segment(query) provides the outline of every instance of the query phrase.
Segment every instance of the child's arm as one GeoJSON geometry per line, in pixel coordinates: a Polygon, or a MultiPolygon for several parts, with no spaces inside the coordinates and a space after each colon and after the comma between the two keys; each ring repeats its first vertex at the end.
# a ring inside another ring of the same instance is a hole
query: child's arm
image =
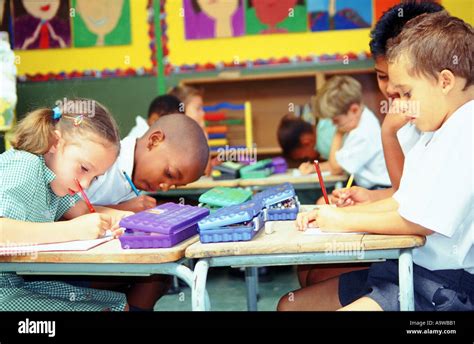
{"type": "MultiPolygon", "coordinates": [[[[65,213],[64,212],[63,218],[67,220],[73,219],[90,213],[90,212],[85,201],[79,200],[78,202],[65,213]]],[[[97,213],[108,214],[115,218],[119,218],[133,214],[129,211],[125,211],[113,209],[112,207],[93,206],[97,213]]]]}
{"type": "Polygon", "coordinates": [[[298,214],[296,225],[299,230],[304,230],[314,220],[313,226],[317,226],[326,231],[343,232],[364,232],[378,234],[408,234],[429,235],[434,232],[424,227],[404,219],[398,213],[398,203],[392,198],[371,204],[372,209],[367,208],[362,212],[363,206],[357,207],[362,211],[354,212],[348,212],[341,208],[336,208],[329,206],[322,206],[318,209],[310,212],[298,214]]]}
{"type": "Polygon", "coordinates": [[[390,112],[385,117],[381,127],[382,137],[382,143],[384,155],[388,173],[393,187],[395,191],[398,189],[403,171],[404,161],[404,155],[397,136],[397,132],[407,123],[407,119],[403,115],[390,112]]]}
{"type": "Polygon", "coordinates": [[[329,160],[326,162],[320,164],[321,171],[330,171],[332,175],[336,175],[341,174],[344,172],[343,168],[339,165],[336,159],[336,152],[340,150],[343,144],[344,132],[336,131],[333,138],[330,151],[329,160]]]}
{"type": "Polygon", "coordinates": [[[339,207],[344,207],[365,204],[377,201],[391,197],[394,193],[394,189],[390,188],[377,190],[369,190],[362,187],[354,186],[348,189],[343,188],[334,190],[331,195],[332,203],[337,205],[339,207]]]}
{"type": "Polygon", "coordinates": [[[139,212],[145,210],[155,207],[158,204],[155,198],[145,195],[140,195],[127,201],[114,205],[107,205],[107,208],[110,208],[123,211],[139,212]]]}
{"type": "Polygon", "coordinates": [[[108,229],[115,232],[118,228],[118,224],[114,222],[113,218],[109,215],[105,214],[94,213],[85,215],[69,221],[51,222],[39,223],[22,221],[6,218],[0,218],[0,245],[4,245],[15,244],[15,245],[26,244],[30,245],[78,240],[86,240],[95,239],[104,235],[108,229]]]}
{"type": "Polygon", "coordinates": [[[408,221],[399,215],[397,209],[384,212],[372,212],[350,213],[345,214],[341,225],[346,231],[365,232],[377,234],[408,235],[422,235],[427,236],[433,234],[433,231],[415,223],[408,221]]]}

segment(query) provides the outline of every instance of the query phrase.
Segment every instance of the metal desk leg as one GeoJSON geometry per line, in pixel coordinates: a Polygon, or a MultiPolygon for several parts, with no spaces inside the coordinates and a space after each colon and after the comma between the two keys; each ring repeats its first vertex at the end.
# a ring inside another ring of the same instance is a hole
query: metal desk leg
{"type": "Polygon", "coordinates": [[[257,311],[257,281],[258,275],[257,268],[255,267],[246,267],[245,270],[245,276],[247,291],[247,305],[248,311],[257,311]]]}
{"type": "Polygon", "coordinates": [[[399,281],[400,303],[400,311],[414,311],[414,296],[413,273],[413,268],[412,249],[402,249],[399,258],[399,281]]]}
{"type": "Polygon", "coordinates": [[[205,259],[201,259],[196,263],[194,271],[194,278],[192,286],[192,307],[193,311],[206,311],[210,310],[210,303],[208,295],[206,289],[206,285],[207,275],[209,267],[209,261],[205,259]]]}

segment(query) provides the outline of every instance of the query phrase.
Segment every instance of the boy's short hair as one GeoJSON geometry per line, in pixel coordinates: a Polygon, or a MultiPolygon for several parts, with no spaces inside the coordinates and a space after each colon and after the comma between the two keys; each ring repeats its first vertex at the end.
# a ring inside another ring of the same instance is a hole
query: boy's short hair
{"type": "Polygon", "coordinates": [[[465,89],[474,84],[474,32],[471,25],[458,18],[450,16],[446,11],[430,14],[423,14],[409,21],[403,30],[396,38],[389,40],[387,48],[387,57],[389,62],[393,62],[406,53],[411,65],[407,73],[411,75],[424,75],[430,77],[438,78],[438,73],[445,69],[449,70],[456,76],[466,79],[465,89]]]}
{"type": "Polygon", "coordinates": [[[286,114],[281,120],[277,132],[277,137],[279,144],[282,149],[283,153],[286,157],[289,157],[293,151],[301,146],[300,138],[302,134],[307,133],[315,133],[314,127],[309,123],[291,114],[286,114]]]}
{"type": "Polygon", "coordinates": [[[314,102],[314,111],[317,118],[332,118],[337,115],[346,114],[352,104],[361,104],[362,100],[362,86],[357,80],[349,76],[334,76],[327,81],[317,93],[314,102]]]}
{"type": "Polygon", "coordinates": [[[445,9],[440,4],[430,1],[421,1],[411,0],[409,1],[405,1],[388,9],[377,22],[370,35],[371,39],[369,44],[371,53],[375,59],[380,56],[385,56],[387,51],[387,41],[399,35],[406,23],[413,18],[425,13],[433,13],[442,11],[445,9]]]}
{"type": "Polygon", "coordinates": [[[172,95],[162,95],[155,98],[151,103],[148,110],[148,118],[155,112],[160,117],[171,114],[179,113],[183,113],[184,108],[181,104],[181,101],[176,97],[172,95]]]}

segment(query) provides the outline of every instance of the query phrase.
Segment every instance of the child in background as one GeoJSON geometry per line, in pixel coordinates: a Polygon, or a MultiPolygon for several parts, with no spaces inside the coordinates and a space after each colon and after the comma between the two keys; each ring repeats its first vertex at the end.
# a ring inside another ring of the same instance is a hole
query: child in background
{"type": "Polygon", "coordinates": [[[290,114],[286,114],[281,120],[278,128],[277,135],[278,141],[283,151],[284,156],[296,161],[305,161],[319,159],[327,160],[329,156],[330,147],[336,127],[332,124],[330,120],[319,120],[315,130],[313,126],[302,119],[290,114]]]}
{"type": "MultiPolygon", "coordinates": [[[[114,162],[119,152],[119,135],[116,123],[105,107],[95,101],[94,112],[87,116],[80,113],[64,112],[59,108],[52,109],[42,108],[29,113],[17,126],[11,143],[13,148],[0,155],[0,245],[22,245],[94,239],[101,237],[109,230],[113,230],[116,236],[120,218],[128,213],[96,206],[96,213],[90,214],[86,203],[79,198],[77,181],[84,188],[88,187],[92,181],[107,170],[114,162]],[[67,220],[57,222],[61,218],[67,220]]],[[[125,296],[120,293],[76,287],[66,283],[57,281],[28,281],[14,273],[0,272],[0,311],[86,311],[115,310],[120,311],[128,309],[125,296]],[[71,294],[76,295],[74,300],[69,299],[71,294]]],[[[94,100],[79,100],[90,102],[94,100]]]]}
{"type": "Polygon", "coordinates": [[[170,114],[183,113],[184,107],[180,100],[174,96],[170,95],[162,95],[155,98],[151,103],[148,110],[148,117],[146,121],[140,116],[136,116],[136,124],[127,136],[128,137],[138,138],[144,135],[152,124],[157,121],[161,117],[170,114]]]}
{"type": "MultiPolygon", "coordinates": [[[[474,71],[473,67],[474,31],[470,25],[455,17],[450,17],[445,11],[431,14],[423,14],[409,21],[399,35],[388,43],[387,60],[389,64],[390,91],[399,93],[401,97],[397,102],[404,116],[424,134],[406,156],[400,187],[392,197],[371,204],[344,208],[334,208],[323,205],[319,210],[298,214],[297,227],[304,230],[313,219],[313,224],[325,231],[351,231],[381,234],[427,235],[425,245],[413,251],[413,269],[415,310],[422,311],[474,311],[474,212],[472,206],[474,201],[473,184],[473,155],[474,71]],[[463,187],[457,188],[449,187],[453,180],[463,187]]],[[[391,260],[381,263],[373,263],[369,270],[351,272],[300,290],[293,295],[293,303],[282,297],[278,308],[282,310],[343,310],[380,310],[393,311],[399,309],[398,262],[391,260]]]]}
{"type": "MultiPolygon", "coordinates": [[[[364,204],[391,197],[398,188],[402,173],[404,157],[420,137],[420,133],[413,124],[408,122],[405,117],[392,113],[387,113],[382,124],[382,142],[384,150],[385,161],[392,185],[392,188],[376,190],[369,190],[359,186],[354,186],[349,189],[335,189],[331,196],[331,203],[340,207],[364,204]]],[[[442,6],[433,2],[424,2],[408,1],[396,5],[386,11],[376,24],[371,33],[370,49],[375,61],[375,68],[379,89],[388,101],[393,101],[400,96],[396,93],[388,93],[389,80],[386,56],[386,46],[388,40],[397,36],[409,20],[423,13],[435,13],[443,10],[442,6]]],[[[354,264],[325,264],[323,265],[301,265],[297,267],[301,288],[359,268],[354,264]]]]}
{"type": "MultiPolygon", "coordinates": [[[[329,171],[334,175],[343,173],[354,174],[354,179],[357,184],[367,188],[382,188],[390,186],[390,180],[386,168],[382,148],[380,126],[376,117],[362,102],[362,88],[359,82],[350,76],[335,76],[327,81],[318,92],[315,103],[315,113],[318,118],[331,119],[337,128],[332,143],[328,161],[320,164],[322,171],[329,171]]],[[[313,166],[310,171],[314,171],[313,166]]]]}
{"type": "Polygon", "coordinates": [[[188,86],[175,86],[167,93],[174,96],[184,103],[184,112],[186,116],[188,116],[197,122],[203,130],[205,130],[205,126],[203,104],[203,92],[196,88],[188,86]]]}

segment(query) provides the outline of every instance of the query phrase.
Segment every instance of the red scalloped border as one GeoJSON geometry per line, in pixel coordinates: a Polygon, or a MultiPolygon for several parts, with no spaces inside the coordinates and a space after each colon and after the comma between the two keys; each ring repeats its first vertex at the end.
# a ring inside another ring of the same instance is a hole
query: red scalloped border
{"type": "MultiPolygon", "coordinates": [[[[139,68],[117,69],[91,70],[78,71],[55,73],[50,73],[44,74],[38,73],[33,75],[29,74],[18,76],[18,82],[35,82],[54,81],[75,79],[82,78],[98,79],[140,76],[150,75],[153,76],[157,76],[157,51],[156,47],[154,17],[154,11],[153,0],[148,0],[147,7],[149,28],[148,33],[150,40],[149,47],[151,52],[150,57],[152,64],[152,68],[139,68]]],[[[160,1],[160,17],[163,17],[164,9],[163,3],[160,1]]]]}

